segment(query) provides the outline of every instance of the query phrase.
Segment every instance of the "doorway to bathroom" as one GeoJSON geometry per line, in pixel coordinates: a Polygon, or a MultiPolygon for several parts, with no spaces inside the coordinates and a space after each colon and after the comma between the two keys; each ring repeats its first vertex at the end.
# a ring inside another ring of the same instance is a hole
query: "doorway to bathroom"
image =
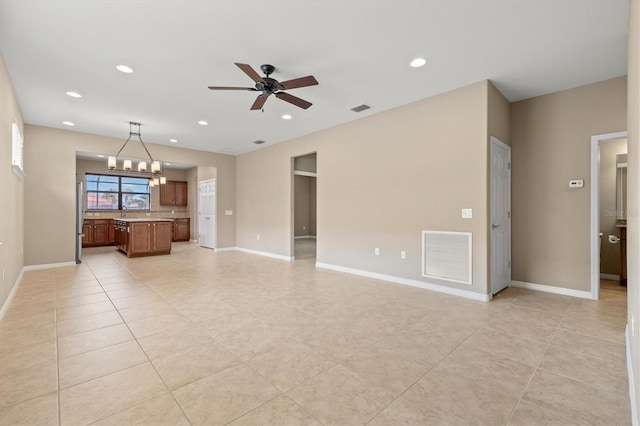
{"type": "Polygon", "coordinates": [[[316,211],[317,167],[317,157],[315,152],[307,155],[296,157],[293,160],[293,255],[295,260],[307,260],[315,262],[317,249],[316,211]]]}
{"type": "Polygon", "coordinates": [[[591,193],[591,282],[592,298],[596,300],[626,297],[626,165],[627,144],[626,131],[603,135],[592,136],[591,156],[591,174],[592,178],[591,193]]]}

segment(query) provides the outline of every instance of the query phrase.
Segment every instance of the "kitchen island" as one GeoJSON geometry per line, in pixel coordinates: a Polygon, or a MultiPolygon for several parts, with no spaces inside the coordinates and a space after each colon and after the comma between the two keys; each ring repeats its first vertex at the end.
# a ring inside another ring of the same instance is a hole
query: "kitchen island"
{"type": "Polygon", "coordinates": [[[114,218],[115,238],[115,244],[118,249],[123,252],[129,257],[135,257],[171,254],[172,230],[173,219],[151,218],[114,218]]]}

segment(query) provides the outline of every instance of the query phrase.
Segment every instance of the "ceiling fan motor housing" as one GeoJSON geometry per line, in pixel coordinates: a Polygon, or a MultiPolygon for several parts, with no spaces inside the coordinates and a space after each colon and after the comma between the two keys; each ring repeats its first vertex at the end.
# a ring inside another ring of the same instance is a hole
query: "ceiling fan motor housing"
{"type": "Polygon", "coordinates": [[[262,66],[261,64],[261,69],[263,72],[263,73],[267,75],[267,77],[275,71],[275,67],[273,65],[267,64],[263,64],[262,66]]]}

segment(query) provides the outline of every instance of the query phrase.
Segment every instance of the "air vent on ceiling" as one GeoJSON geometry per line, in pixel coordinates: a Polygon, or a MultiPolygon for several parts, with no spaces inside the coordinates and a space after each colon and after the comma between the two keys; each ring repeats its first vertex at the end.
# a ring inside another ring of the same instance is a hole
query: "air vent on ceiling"
{"type": "Polygon", "coordinates": [[[253,143],[258,145],[263,144],[266,142],[263,140],[255,140],[257,141],[253,141],[253,143]]]}
{"type": "Polygon", "coordinates": [[[350,108],[350,110],[355,112],[358,113],[366,110],[371,108],[371,106],[365,104],[361,104],[354,107],[350,108]]]}

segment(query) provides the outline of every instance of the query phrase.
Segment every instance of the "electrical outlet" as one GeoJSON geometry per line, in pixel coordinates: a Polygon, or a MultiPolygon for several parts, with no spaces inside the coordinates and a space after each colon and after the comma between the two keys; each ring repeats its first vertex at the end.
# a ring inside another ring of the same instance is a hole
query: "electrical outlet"
{"type": "Polygon", "coordinates": [[[461,218],[466,219],[471,219],[473,216],[472,209],[468,208],[463,208],[461,211],[461,218]]]}
{"type": "Polygon", "coordinates": [[[381,255],[380,254],[380,249],[376,247],[375,249],[374,247],[374,254],[377,256],[381,255]]]}
{"type": "Polygon", "coordinates": [[[230,216],[234,215],[233,214],[233,210],[225,210],[225,215],[230,216]]]}
{"type": "Polygon", "coordinates": [[[256,236],[257,241],[258,240],[260,240],[260,236],[258,233],[256,236]]]}
{"type": "Polygon", "coordinates": [[[401,251],[401,259],[406,259],[406,251],[401,251]]]}
{"type": "Polygon", "coordinates": [[[580,188],[584,187],[584,180],[580,179],[576,179],[574,180],[570,180],[569,183],[569,187],[572,188],[580,188]]]}

